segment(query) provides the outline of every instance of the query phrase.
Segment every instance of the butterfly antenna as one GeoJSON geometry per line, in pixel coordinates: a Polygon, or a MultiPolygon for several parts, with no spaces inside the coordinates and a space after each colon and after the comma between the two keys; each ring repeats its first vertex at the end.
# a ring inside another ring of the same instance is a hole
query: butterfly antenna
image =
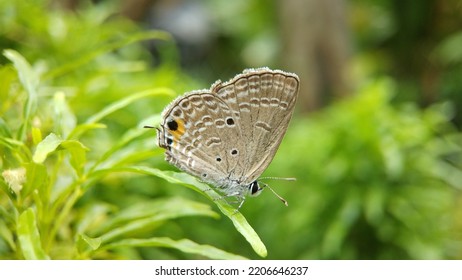
{"type": "Polygon", "coordinates": [[[160,133],[160,129],[158,127],[148,126],[150,125],[145,125],[144,128],[149,128],[150,129],[155,128],[158,132],[159,133],[160,133]]]}
{"type": "MultiPolygon", "coordinates": [[[[282,197],[277,193],[267,184],[266,183],[262,183],[264,187],[266,187],[271,190],[274,195],[282,202],[283,202],[285,206],[288,206],[288,202],[282,197]]],[[[294,179],[292,178],[282,178],[285,179],[294,179]]]]}
{"type": "Polygon", "coordinates": [[[263,180],[267,179],[274,180],[279,180],[292,181],[296,181],[296,178],[290,177],[260,177],[259,180],[263,180]]]}

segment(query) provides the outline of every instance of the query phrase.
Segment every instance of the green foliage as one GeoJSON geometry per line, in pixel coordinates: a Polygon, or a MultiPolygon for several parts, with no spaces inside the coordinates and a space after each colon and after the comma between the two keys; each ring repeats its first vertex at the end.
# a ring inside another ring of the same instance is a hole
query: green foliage
{"type": "MultiPolygon", "coordinates": [[[[107,19],[111,12],[109,8],[83,10],[80,15],[44,11],[40,2],[16,3],[0,2],[5,11],[14,11],[15,19],[2,17],[6,26],[19,32],[2,34],[3,38],[18,42],[18,50],[3,50],[3,56],[12,63],[1,66],[0,121],[0,167],[1,171],[0,188],[3,194],[0,198],[0,258],[37,259],[142,258],[146,251],[135,249],[140,247],[177,249],[178,253],[162,250],[148,250],[149,258],[163,258],[167,251],[173,258],[186,257],[185,253],[209,258],[228,259],[243,258],[208,245],[201,245],[182,236],[175,238],[162,236],[161,230],[187,217],[219,217],[208,205],[172,196],[167,199],[159,199],[159,195],[143,195],[135,190],[124,193],[123,189],[111,189],[116,197],[110,198],[98,195],[99,190],[126,184],[134,189],[146,188],[146,182],[140,183],[137,179],[151,175],[186,185],[214,201],[261,256],[266,256],[266,248],[244,218],[206,186],[190,177],[134,165],[155,157],[163,164],[161,148],[153,148],[154,140],[151,131],[142,128],[144,124],[155,125],[159,120],[158,114],[169,100],[175,96],[172,85],[179,89],[194,82],[183,76],[169,60],[154,71],[148,71],[147,64],[142,60],[145,55],[137,42],[144,40],[162,40],[169,44],[170,35],[160,31],[139,31],[127,22],[107,19]],[[23,24],[21,18],[25,15],[35,14],[34,20],[41,21],[42,28],[34,22],[23,24]],[[81,38],[95,36],[95,30],[104,36],[93,37],[90,47],[82,45],[81,38]],[[41,43],[33,50],[23,47],[35,40],[41,43]],[[58,48],[54,36],[61,29],[59,42],[64,44],[58,48]],[[31,65],[20,52],[38,61],[31,65]],[[22,32],[32,36],[14,37],[22,32]],[[49,29],[43,28],[43,24],[50,24],[49,29]]],[[[153,190],[163,188],[162,180],[150,177],[147,186],[153,190]]]]}
{"type": "MultiPolygon", "coordinates": [[[[110,16],[114,9],[108,4],[90,6],[75,13],[44,9],[44,1],[0,1],[0,44],[2,51],[0,73],[0,259],[189,259],[194,258],[237,259],[269,256],[274,259],[441,259],[462,257],[461,216],[462,149],[460,135],[450,124],[452,112],[450,104],[435,105],[423,110],[412,104],[392,105],[396,85],[392,80],[383,78],[365,84],[353,98],[343,100],[308,118],[296,115],[273,162],[263,176],[297,177],[297,182],[275,181],[267,182],[290,203],[286,208],[267,189],[259,198],[249,198],[238,213],[209,187],[186,174],[174,171],[163,159],[163,150],[155,146],[155,133],[142,127],[159,123],[161,109],[177,94],[204,86],[178,70],[176,52],[169,34],[161,31],[140,31],[133,23],[110,16]],[[156,68],[149,66],[153,59],[140,42],[153,39],[164,47],[156,68]],[[217,219],[222,213],[227,219],[217,219]]],[[[249,36],[260,42],[273,35],[262,31],[256,36],[250,27],[256,25],[263,31],[270,15],[269,8],[257,17],[229,23],[239,25],[229,29],[230,37],[249,36]]],[[[460,57],[452,53],[459,40],[457,36],[442,44],[435,56],[457,64],[460,57]]],[[[258,1],[248,4],[240,1],[232,4],[237,11],[256,9],[258,1]]],[[[230,76],[215,73],[213,77],[225,79],[230,76]]],[[[393,25],[387,25],[387,32],[392,33],[393,25]]],[[[230,16],[223,10],[222,17],[230,16]]]]}
{"type": "Polygon", "coordinates": [[[105,117],[138,101],[167,94],[172,96],[172,91],[167,89],[148,90],[133,94],[109,104],[81,124],[63,121],[63,114],[73,119],[64,95],[58,91],[50,100],[41,101],[35,93],[41,84],[36,83],[32,86],[31,80],[35,80],[32,69],[20,54],[8,49],[4,54],[13,61],[22,85],[28,95],[24,100],[22,123],[17,132],[7,125],[10,119],[4,120],[2,139],[2,154],[8,155],[3,158],[2,184],[3,190],[9,197],[9,203],[1,215],[12,224],[3,224],[2,232],[9,237],[17,235],[18,246],[12,246],[8,249],[19,258],[34,259],[59,258],[89,258],[107,254],[108,250],[123,246],[157,246],[175,248],[188,253],[193,253],[212,258],[240,258],[210,246],[201,245],[186,239],[180,241],[164,238],[131,239],[141,233],[153,230],[170,220],[188,216],[202,216],[217,217],[216,213],[203,204],[173,198],[151,202],[145,201],[113,213],[103,213],[109,216],[100,224],[88,223],[94,213],[81,210],[76,204],[89,189],[103,178],[116,172],[133,172],[157,176],[172,181],[186,184],[215,200],[223,212],[235,222],[236,228],[244,234],[260,255],[264,256],[267,250],[240,213],[234,214],[232,207],[228,205],[206,186],[190,178],[181,178],[185,175],[156,170],[140,166],[136,167],[131,164],[150,157],[154,154],[148,146],[139,148],[135,154],[130,152],[129,144],[148,132],[139,126],[136,130],[130,130],[121,136],[119,142],[114,140],[113,146],[97,157],[87,160],[88,148],[78,139],[92,130],[106,128],[100,123],[105,117]],[[69,131],[61,136],[51,132],[42,140],[40,127],[32,126],[33,121],[38,118],[52,118],[54,130],[62,132],[69,131]],[[51,102],[53,116],[38,115],[29,104],[39,102],[43,103],[51,102]],[[64,246],[65,254],[53,252],[56,246],[64,246]],[[68,227],[68,233],[63,236],[60,232],[64,227],[68,227]],[[11,231],[16,227],[18,232],[11,231]],[[76,241],[74,248],[72,240],[76,241]]]}
{"type": "Polygon", "coordinates": [[[457,198],[462,188],[462,152],[461,137],[448,122],[451,115],[448,104],[436,105],[423,111],[410,104],[397,108],[389,104],[394,91],[394,83],[386,78],[367,85],[353,98],[341,102],[307,120],[299,120],[291,127],[275,161],[269,171],[273,175],[298,177],[297,186],[288,186],[291,194],[284,194],[295,209],[277,218],[285,221],[283,229],[266,238],[281,240],[286,236],[291,236],[291,244],[283,243],[276,256],[289,257],[303,258],[380,259],[432,259],[457,258],[461,256],[460,237],[457,233],[457,198]]]}
{"type": "MultiPolygon", "coordinates": [[[[239,257],[208,246],[199,245],[189,240],[176,241],[164,238],[130,239],[126,238],[158,227],[166,221],[185,216],[217,216],[208,206],[184,200],[172,199],[155,203],[139,203],[135,206],[110,215],[103,224],[90,227],[79,227],[79,221],[90,219],[83,214],[77,219],[68,218],[76,215],[76,204],[89,188],[105,177],[115,172],[133,172],[152,175],[177,183],[185,184],[209,197],[234,223],[238,231],[242,233],[261,256],[266,256],[266,248],[242,215],[238,213],[207,186],[185,175],[162,171],[140,166],[136,167],[130,164],[153,156],[153,152],[147,147],[138,146],[137,153],[133,153],[126,147],[147,132],[139,127],[135,130],[129,130],[105,152],[94,159],[87,160],[86,154],[89,150],[78,138],[93,129],[101,129],[106,128],[98,122],[111,114],[128,106],[136,101],[167,94],[173,95],[171,90],[161,88],[135,93],[108,105],[81,124],[63,121],[63,113],[73,120],[78,118],[72,116],[63,94],[58,91],[50,101],[52,112],[60,112],[51,116],[40,116],[53,119],[53,128],[60,132],[68,131],[66,139],[51,132],[42,140],[40,127],[31,127],[34,118],[39,118],[30,104],[39,102],[36,93],[40,83],[33,84],[29,81],[35,80],[32,69],[20,54],[9,49],[4,53],[15,65],[22,85],[28,95],[25,99],[23,121],[17,133],[17,137],[10,138],[14,133],[5,120],[2,151],[11,155],[4,158],[3,185],[4,192],[10,195],[10,209],[5,209],[5,219],[13,221],[10,227],[17,227],[18,242],[20,250],[16,250],[17,256],[29,259],[47,259],[57,243],[66,242],[68,255],[52,255],[53,258],[90,258],[105,253],[109,249],[125,246],[157,246],[175,248],[188,253],[194,253],[213,258],[234,258],[239,257]],[[66,237],[60,236],[59,231],[66,225],[71,226],[70,231],[66,237]],[[71,248],[72,240],[76,240],[77,248],[71,248]],[[32,143],[27,142],[29,137],[33,139],[32,143]],[[15,142],[17,146],[7,145],[15,142]],[[37,222],[35,210],[39,218],[37,222]],[[79,230],[72,229],[75,225],[79,230]]],[[[7,228],[2,229],[9,236],[14,236],[14,232],[8,232],[7,228]]]]}

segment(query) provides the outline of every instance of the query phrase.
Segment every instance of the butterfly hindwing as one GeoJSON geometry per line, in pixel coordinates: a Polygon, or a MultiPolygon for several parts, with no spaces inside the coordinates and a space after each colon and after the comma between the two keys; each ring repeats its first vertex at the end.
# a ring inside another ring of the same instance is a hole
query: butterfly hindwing
{"type": "Polygon", "coordinates": [[[240,116],[243,137],[242,141],[246,144],[246,157],[242,158],[246,167],[241,177],[245,179],[245,183],[250,183],[257,179],[270,163],[273,158],[282,139],[287,129],[293,111],[299,88],[299,81],[296,75],[276,70],[273,71],[266,68],[251,70],[237,76],[229,82],[212,87],[212,90],[225,100],[231,100],[232,109],[240,116]]]}

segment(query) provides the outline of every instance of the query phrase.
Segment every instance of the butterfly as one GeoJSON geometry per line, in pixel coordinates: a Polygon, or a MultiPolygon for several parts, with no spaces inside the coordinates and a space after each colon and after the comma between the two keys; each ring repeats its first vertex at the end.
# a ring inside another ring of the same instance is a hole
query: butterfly
{"type": "MultiPolygon", "coordinates": [[[[272,161],[285,134],[293,113],[301,82],[297,74],[266,68],[247,69],[227,82],[216,81],[209,89],[191,91],[175,99],[164,109],[157,135],[158,146],[165,149],[165,158],[167,162],[211,185],[226,197],[235,197],[239,205],[237,209],[241,207],[246,197],[258,195],[263,189],[257,180],[272,161]]],[[[288,203],[270,188],[286,205],[288,203]]]]}

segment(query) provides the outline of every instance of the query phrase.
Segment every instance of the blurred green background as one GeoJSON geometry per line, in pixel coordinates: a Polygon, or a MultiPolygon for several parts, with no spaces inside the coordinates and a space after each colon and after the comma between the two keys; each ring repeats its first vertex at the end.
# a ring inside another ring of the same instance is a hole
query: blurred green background
{"type": "Polygon", "coordinates": [[[454,0],[401,1],[395,0],[350,1],[294,0],[178,1],[0,0],[0,172],[0,259],[144,259],[261,258],[211,200],[183,185],[162,179],[175,169],[164,161],[162,150],[156,146],[155,130],[143,130],[142,125],[156,125],[161,111],[175,96],[194,89],[207,88],[217,79],[228,80],[245,68],[266,66],[297,73],[301,80],[301,90],[295,116],[273,162],[262,176],[297,177],[295,182],[272,180],[265,181],[290,203],[286,208],[268,189],[257,198],[249,198],[240,210],[267,248],[267,259],[462,259],[462,144],[460,131],[462,121],[462,2],[454,0]],[[133,166],[145,166],[161,170],[159,177],[133,172],[133,166]]]}

